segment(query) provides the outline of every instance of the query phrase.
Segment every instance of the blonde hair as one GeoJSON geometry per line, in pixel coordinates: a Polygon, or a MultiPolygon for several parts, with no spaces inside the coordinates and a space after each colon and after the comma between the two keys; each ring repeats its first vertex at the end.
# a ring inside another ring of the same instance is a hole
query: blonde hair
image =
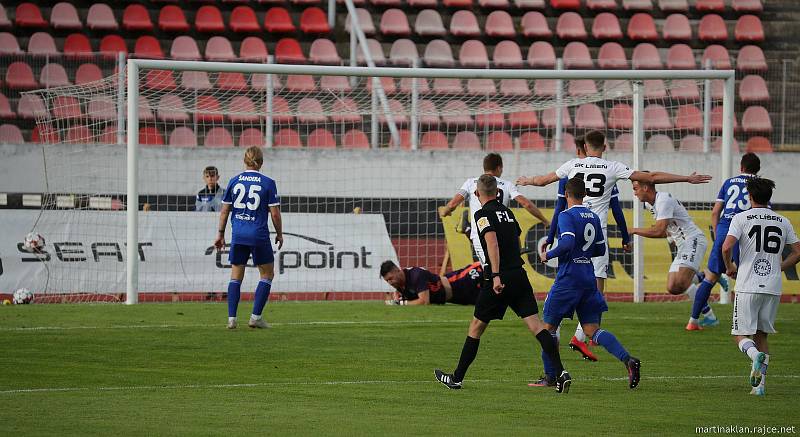
{"type": "Polygon", "coordinates": [[[244,157],[244,164],[249,168],[260,169],[263,164],[263,153],[260,147],[254,146],[250,146],[246,151],[244,157]]]}

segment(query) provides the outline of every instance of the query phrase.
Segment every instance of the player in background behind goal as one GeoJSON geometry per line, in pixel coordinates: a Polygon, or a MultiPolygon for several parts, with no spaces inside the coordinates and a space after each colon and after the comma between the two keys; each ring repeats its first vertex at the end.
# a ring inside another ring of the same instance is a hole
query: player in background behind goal
{"type": "Polygon", "coordinates": [[[792,225],[787,218],[770,210],[769,204],[775,185],[772,180],[760,178],[748,178],[746,184],[752,209],[734,215],[722,248],[722,252],[727,275],[736,279],[732,326],[731,334],[735,336],[739,350],[748,356],[752,362],[750,376],[751,394],[765,396],[765,380],[770,357],[767,336],[776,332],[774,324],[782,289],[782,271],[789,269],[800,261],[800,243],[792,225]],[[738,266],[732,261],[735,246],[739,247],[739,261],[738,266]],[[791,254],[782,261],[782,254],[786,244],[791,247],[791,254]]]}
{"type": "MultiPolygon", "coordinates": [[[[586,184],[586,197],[583,202],[589,209],[600,217],[604,235],[607,235],[607,227],[608,211],[613,189],[619,179],[627,179],[655,184],[682,182],[693,184],[699,184],[708,183],[711,179],[711,175],[700,175],[693,173],[687,176],[660,172],[654,172],[650,173],[633,170],[619,162],[602,159],[602,155],[606,149],[605,136],[602,132],[594,130],[586,133],[585,140],[588,155],[584,158],[575,158],[565,163],[555,171],[546,175],[529,177],[521,177],[515,182],[522,186],[526,185],[545,186],[564,178],[578,177],[584,180],[586,184]]],[[[609,258],[607,249],[605,255],[592,259],[599,291],[604,293],[604,284],[607,277],[609,258]]],[[[575,333],[576,339],[581,342],[586,342],[586,337],[579,324],[575,333]]]]}
{"type": "Polygon", "coordinates": [[[274,275],[274,257],[268,224],[271,215],[276,233],[275,242],[280,250],[283,244],[282,221],[280,211],[280,202],[275,181],[259,171],[263,164],[263,153],[259,147],[252,146],[247,149],[244,156],[245,171],[233,177],[229,182],[222,201],[218,232],[214,245],[220,251],[225,245],[225,229],[231,211],[231,242],[229,254],[229,261],[231,265],[231,279],[228,286],[228,329],[237,328],[237,312],[240,295],[241,283],[244,277],[246,264],[251,256],[260,273],[260,280],[256,289],[252,314],[248,323],[251,328],[266,328],[270,326],[262,319],[262,313],[269,296],[274,275]]]}

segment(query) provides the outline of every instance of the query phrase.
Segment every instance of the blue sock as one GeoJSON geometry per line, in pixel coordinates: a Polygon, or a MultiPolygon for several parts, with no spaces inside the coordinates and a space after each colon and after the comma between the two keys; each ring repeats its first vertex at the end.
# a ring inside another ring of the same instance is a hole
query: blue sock
{"type": "Polygon", "coordinates": [[[230,280],[228,287],[227,297],[228,301],[228,309],[229,317],[237,317],[237,310],[240,297],[241,281],[235,280],[230,280]]]}
{"type": "Polygon", "coordinates": [[[710,305],[706,304],[703,308],[701,312],[705,315],[711,311],[711,309],[710,305]]]}
{"type": "Polygon", "coordinates": [[[697,319],[700,317],[701,312],[707,305],[708,300],[710,296],[714,284],[704,279],[697,289],[692,309],[692,318],[697,319]]]}
{"type": "Polygon", "coordinates": [[[702,282],[705,278],[705,274],[704,271],[700,271],[696,273],[696,277],[698,280],[698,282],[702,282]]]}
{"type": "Polygon", "coordinates": [[[611,333],[602,329],[598,329],[593,336],[592,339],[595,343],[602,346],[610,353],[619,359],[623,363],[627,361],[630,355],[620,343],[615,336],[611,333]]]}
{"type": "Polygon", "coordinates": [[[272,283],[270,279],[261,279],[258,284],[255,294],[253,310],[253,315],[261,315],[266,304],[270,293],[272,283]]]}
{"type": "MultiPolygon", "coordinates": [[[[555,367],[548,356],[543,350],[541,354],[544,367],[544,371],[546,376],[552,380],[555,380],[556,376],[555,374],[556,372],[555,367]]],[[[558,338],[556,333],[551,333],[556,344],[558,344],[558,338]]]]}

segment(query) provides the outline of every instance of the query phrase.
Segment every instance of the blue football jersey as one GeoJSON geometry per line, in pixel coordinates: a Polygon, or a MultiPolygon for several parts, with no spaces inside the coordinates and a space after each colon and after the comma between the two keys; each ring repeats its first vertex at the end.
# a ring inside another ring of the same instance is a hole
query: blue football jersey
{"type": "Polygon", "coordinates": [[[749,210],[751,206],[746,186],[747,180],[755,176],[748,174],[744,174],[727,179],[723,184],[718,194],[716,201],[724,203],[724,209],[720,217],[720,221],[730,222],[735,215],[745,210],[749,210]]]}
{"type": "Polygon", "coordinates": [[[275,181],[267,176],[255,170],[247,170],[229,180],[222,202],[231,205],[231,215],[230,219],[232,228],[231,244],[254,245],[262,244],[271,240],[268,225],[270,213],[269,208],[280,204],[275,181]]]}
{"type": "Polygon", "coordinates": [[[558,257],[558,271],[554,288],[576,290],[588,289],[596,287],[594,267],[590,258],[602,255],[605,251],[605,239],[599,217],[585,206],[579,205],[564,210],[560,215],[558,223],[559,243],[554,251],[562,253],[558,257]],[[569,251],[563,252],[562,241],[567,236],[574,237],[574,243],[569,251]]]}

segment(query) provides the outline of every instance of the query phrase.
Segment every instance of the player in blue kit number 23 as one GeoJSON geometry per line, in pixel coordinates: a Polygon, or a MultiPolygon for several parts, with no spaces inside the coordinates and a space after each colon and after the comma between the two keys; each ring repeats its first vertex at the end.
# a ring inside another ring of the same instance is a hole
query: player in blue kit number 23
{"type": "Polygon", "coordinates": [[[268,224],[271,215],[276,234],[275,242],[280,250],[283,243],[282,222],[280,212],[280,203],[275,181],[260,172],[263,162],[263,154],[260,148],[254,146],[247,149],[244,157],[245,171],[233,177],[229,182],[223,198],[219,224],[219,230],[214,245],[220,251],[225,245],[225,231],[229,215],[231,222],[231,242],[229,254],[229,261],[231,265],[231,279],[228,286],[228,329],[237,328],[237,310],[240,297],[240,291],[246,265],[252,254],[253,263],[259,268],[260,280],[256,289],[252,314],[248,323],[250,328],[266,328],[270,326],[262,319],[262,313],[268,299],[274,275],[274,257],[268,224]]]}

